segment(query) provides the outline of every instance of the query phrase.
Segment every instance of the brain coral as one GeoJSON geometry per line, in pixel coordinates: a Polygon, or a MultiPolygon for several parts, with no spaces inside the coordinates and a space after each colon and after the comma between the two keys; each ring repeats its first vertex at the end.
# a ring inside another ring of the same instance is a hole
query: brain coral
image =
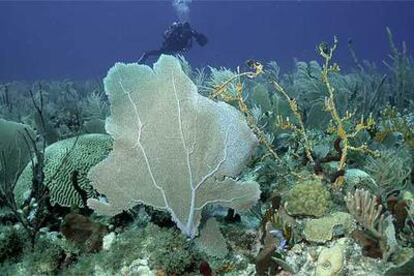
{"type": "Polygon", "coordinates": [[[287,210],[290,215],[296,215],[309,216],[320,217],[324,215],[330,204],[330,194],[323,186],[320,180],[311,180],[295,185],[289,192],[285,201],[285,205],[287,210]]]}
{"type": "MultiPolygon", "coordinates": [[[[89,197],[94,194],[93,189],[89,184],[89,180],[87,178],[87,174],[90,168],[104,159],[108,154],[112,147],[112,141],[109,135],[101,134],[87,134],[79,136],[77,142],[75,137],[63,140],[55,143],[47,147],[45,151],[45,165],[44,169],[45,177],[45,183],[48,187],[50,191],[50,200],[52,205],[56,204],[68,207],[75,205],[83,208],[83,203],[81,197],[74,187],[72,181],[72,174],[77,171],[77,181],[79,186],[87,193],[89,197]]],[[[15,196],[18,204],[22,204],[31,186],[32,172],[31,164],[29,163],[24,170],[18,180],[15,190],[15,196]]]]}

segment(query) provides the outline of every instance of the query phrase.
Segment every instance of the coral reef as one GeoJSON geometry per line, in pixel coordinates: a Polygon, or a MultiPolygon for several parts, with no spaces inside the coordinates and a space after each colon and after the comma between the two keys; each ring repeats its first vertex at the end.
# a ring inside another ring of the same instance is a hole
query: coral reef
{"type": "Polygon", "coordinates": [[[59,81],[11,82],[0,85],[0,275],[305,275],[407,275],[412,271],[414,256],[414,117],[413,112],[414,64],[405,44],[400,47],[394,43],[391,31],[387,29],[391,53],[385,61],[385,72],[369,62],[360,62],[351,42],[347,44],[355,67],[343,70],[335,61],[335,52],[343,50],[335,37],[332,46],[322,41],[317,48],[321,61],[295,61],[293,71],[283,73],[276,62],[261,63],[252,59],[236,69],[220,67],[193,68],[184,57],[161,56],[152,68],[145,65],[116,63],[103,81],[59,81]]]}

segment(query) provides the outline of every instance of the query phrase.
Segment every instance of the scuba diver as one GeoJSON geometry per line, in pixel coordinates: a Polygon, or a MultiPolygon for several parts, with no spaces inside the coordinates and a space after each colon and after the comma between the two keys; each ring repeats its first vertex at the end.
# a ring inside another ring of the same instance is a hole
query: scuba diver
{"type": "Polygon", "coordinates": [[[192,47],[193,37],[197,42],[200,46],[204,46],[207,44],[208,40],[206,36],[192,29],[188,22],[175,22],[163,33],[164,40],[160,49],[144,52],[138,61],[138,63],[144,63],[149,57],[154,56],[158,57],[162,54],[176,54],[186,52],[192,47]]]}

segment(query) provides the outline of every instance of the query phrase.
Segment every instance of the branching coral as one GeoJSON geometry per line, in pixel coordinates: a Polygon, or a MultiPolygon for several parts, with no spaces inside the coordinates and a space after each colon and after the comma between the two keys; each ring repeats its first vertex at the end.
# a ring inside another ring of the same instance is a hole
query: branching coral
{"type": "MultiPolygon", "coordinates": [[[[376,123],[370,115],[366,121],[363,116],[359,121],[354,124],[352,119],[354,114],[348,111],[345,112],[345,116],[341,117],[336,105],[336,91],[331,81],[330,77],[331,73],[336,73],[340,70],[337,64],[330,65],[335,50],[337,46],[337,41],[335,37],[334,44],[331,48],[326,43],[321,43],[319,47],[320,54],[324,59],[324,63],[321,72],[321,82],[326,86],[327,95],[325,98],[325,110],[331,115],[331,121],[327,131],[332,134],[336,134],[338,138],[335,144],[335,148],[339,155],[338,159],[339,163],[337,170],[338,172],[334,179],[335,187],[340,188],[344,180],[344,172],[346,165],[348,153],[352,151],[375,155],[376,153],[372,151],[364,144],[360,146],[354,146],[350,141],[363,131],[371,129],[376,123]]],[[[312,151],[312,145],[307,135],[305,126],[303,116],[299,110],[297,100],[290,97],[284,88],[278,82],[272,81],[276,89],[286,99],[295,118],[295,123],[288,118],[277,117],[277,122],[280,127],[287,129],[291,129],[302,137],[306,156],[311,163],[315,163],[312,151]]]]}
{"type": "Polygon", "coordinates": [[[252,71],[242,72],[244,73],[239,72],[236,74],[228,74],[229,78],[223,81],[214,82],[213,90],[209,98],[220,98],[227,102],[232,103],[232,102],[236,103],[239,109],[245,116],[248,124],[258,138],[260,143],[264,145],[267,149],[271,156],[275,159],[279,159],[279,156],[273,148],[269,139],[269,136],[256,124],[257,120],[248,107],[243,95],[243,84],[241,81],[242,77],[254,78],[263,73],[263,65],[259,63],[254,61],[250,61],[250,66],[252,69],[252,71]]]}
{"type": "Polygon", "coordinates": [[[298,105],[296,99],[291,99],[282,86],[281,86],[274,80],[274,84],[276,88],[286,99],[293,113],[297,120],[299,127],[297,127],[292,123],[290,122],[289,117],[285,120],[280,116],[277,117],[278,124],[283,128],[288,128],[293,130],[298,133],[303,137],[304,141],[304,146],[307,157],[309,161],[314,162],[312,155],[312,146],[307,136],[306,131],[301,113],[299,111],[298,105]]]}
{"type": "MultiPolygon", "coordinates": [[[[354,151],[363,153],[367,153],[375,155],[376,153],[370,150],[366,145],[354,146],[351,143],[351,139],[357,136],[359,132],[370,129],[375,125],[375,121],[371,116],[366,120],[362,117],[360,121],[350,130],[347,130],[345,123],[351,120],[353,114],[347,111],[344,117],[340,116],[335,103],[335,89],[332,85],[329,76],[332,73],[336,73],[340,71],[339,65],[335,63],[331,65],[331,61],[335,50],[336,50],[338,41],[335,36],[334,41],[334,45],[331,47],[324,43],[319,44],[319,54],[324,58],[324,63],[322,73],[322,82],[327,86],[328,95],[325,99],[325,108],[331,115],[332,119],[332,123],[329,129],[330,133],[336,133],[342,142],[341,155],[337,171],[342,171],[345,169],[347,158],[349,151],[354,151]]],[[[335,181],[335,185],[338,187],[342,186],[344,179],[343,175],[340,175],[335,181]]]]}

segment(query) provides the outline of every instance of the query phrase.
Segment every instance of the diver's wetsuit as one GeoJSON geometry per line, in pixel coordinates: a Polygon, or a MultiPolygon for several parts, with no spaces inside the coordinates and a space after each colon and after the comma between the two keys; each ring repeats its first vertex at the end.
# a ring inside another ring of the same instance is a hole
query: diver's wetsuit
{"type": "Polygon", "coordinates": [[[175,54],[185,52],[189,50],[192,46],[193,37],[200,46],[205,46],[208,40],[206,36],[193,30],[188,22],[183,23],[179,22],[180,23],[174,22],[164,33],[164,40],[162,45],[160,49],[145,52],[139,59],[138,63],[143,63],[151,56],[158,56],[162,54],[175,54]]]}

